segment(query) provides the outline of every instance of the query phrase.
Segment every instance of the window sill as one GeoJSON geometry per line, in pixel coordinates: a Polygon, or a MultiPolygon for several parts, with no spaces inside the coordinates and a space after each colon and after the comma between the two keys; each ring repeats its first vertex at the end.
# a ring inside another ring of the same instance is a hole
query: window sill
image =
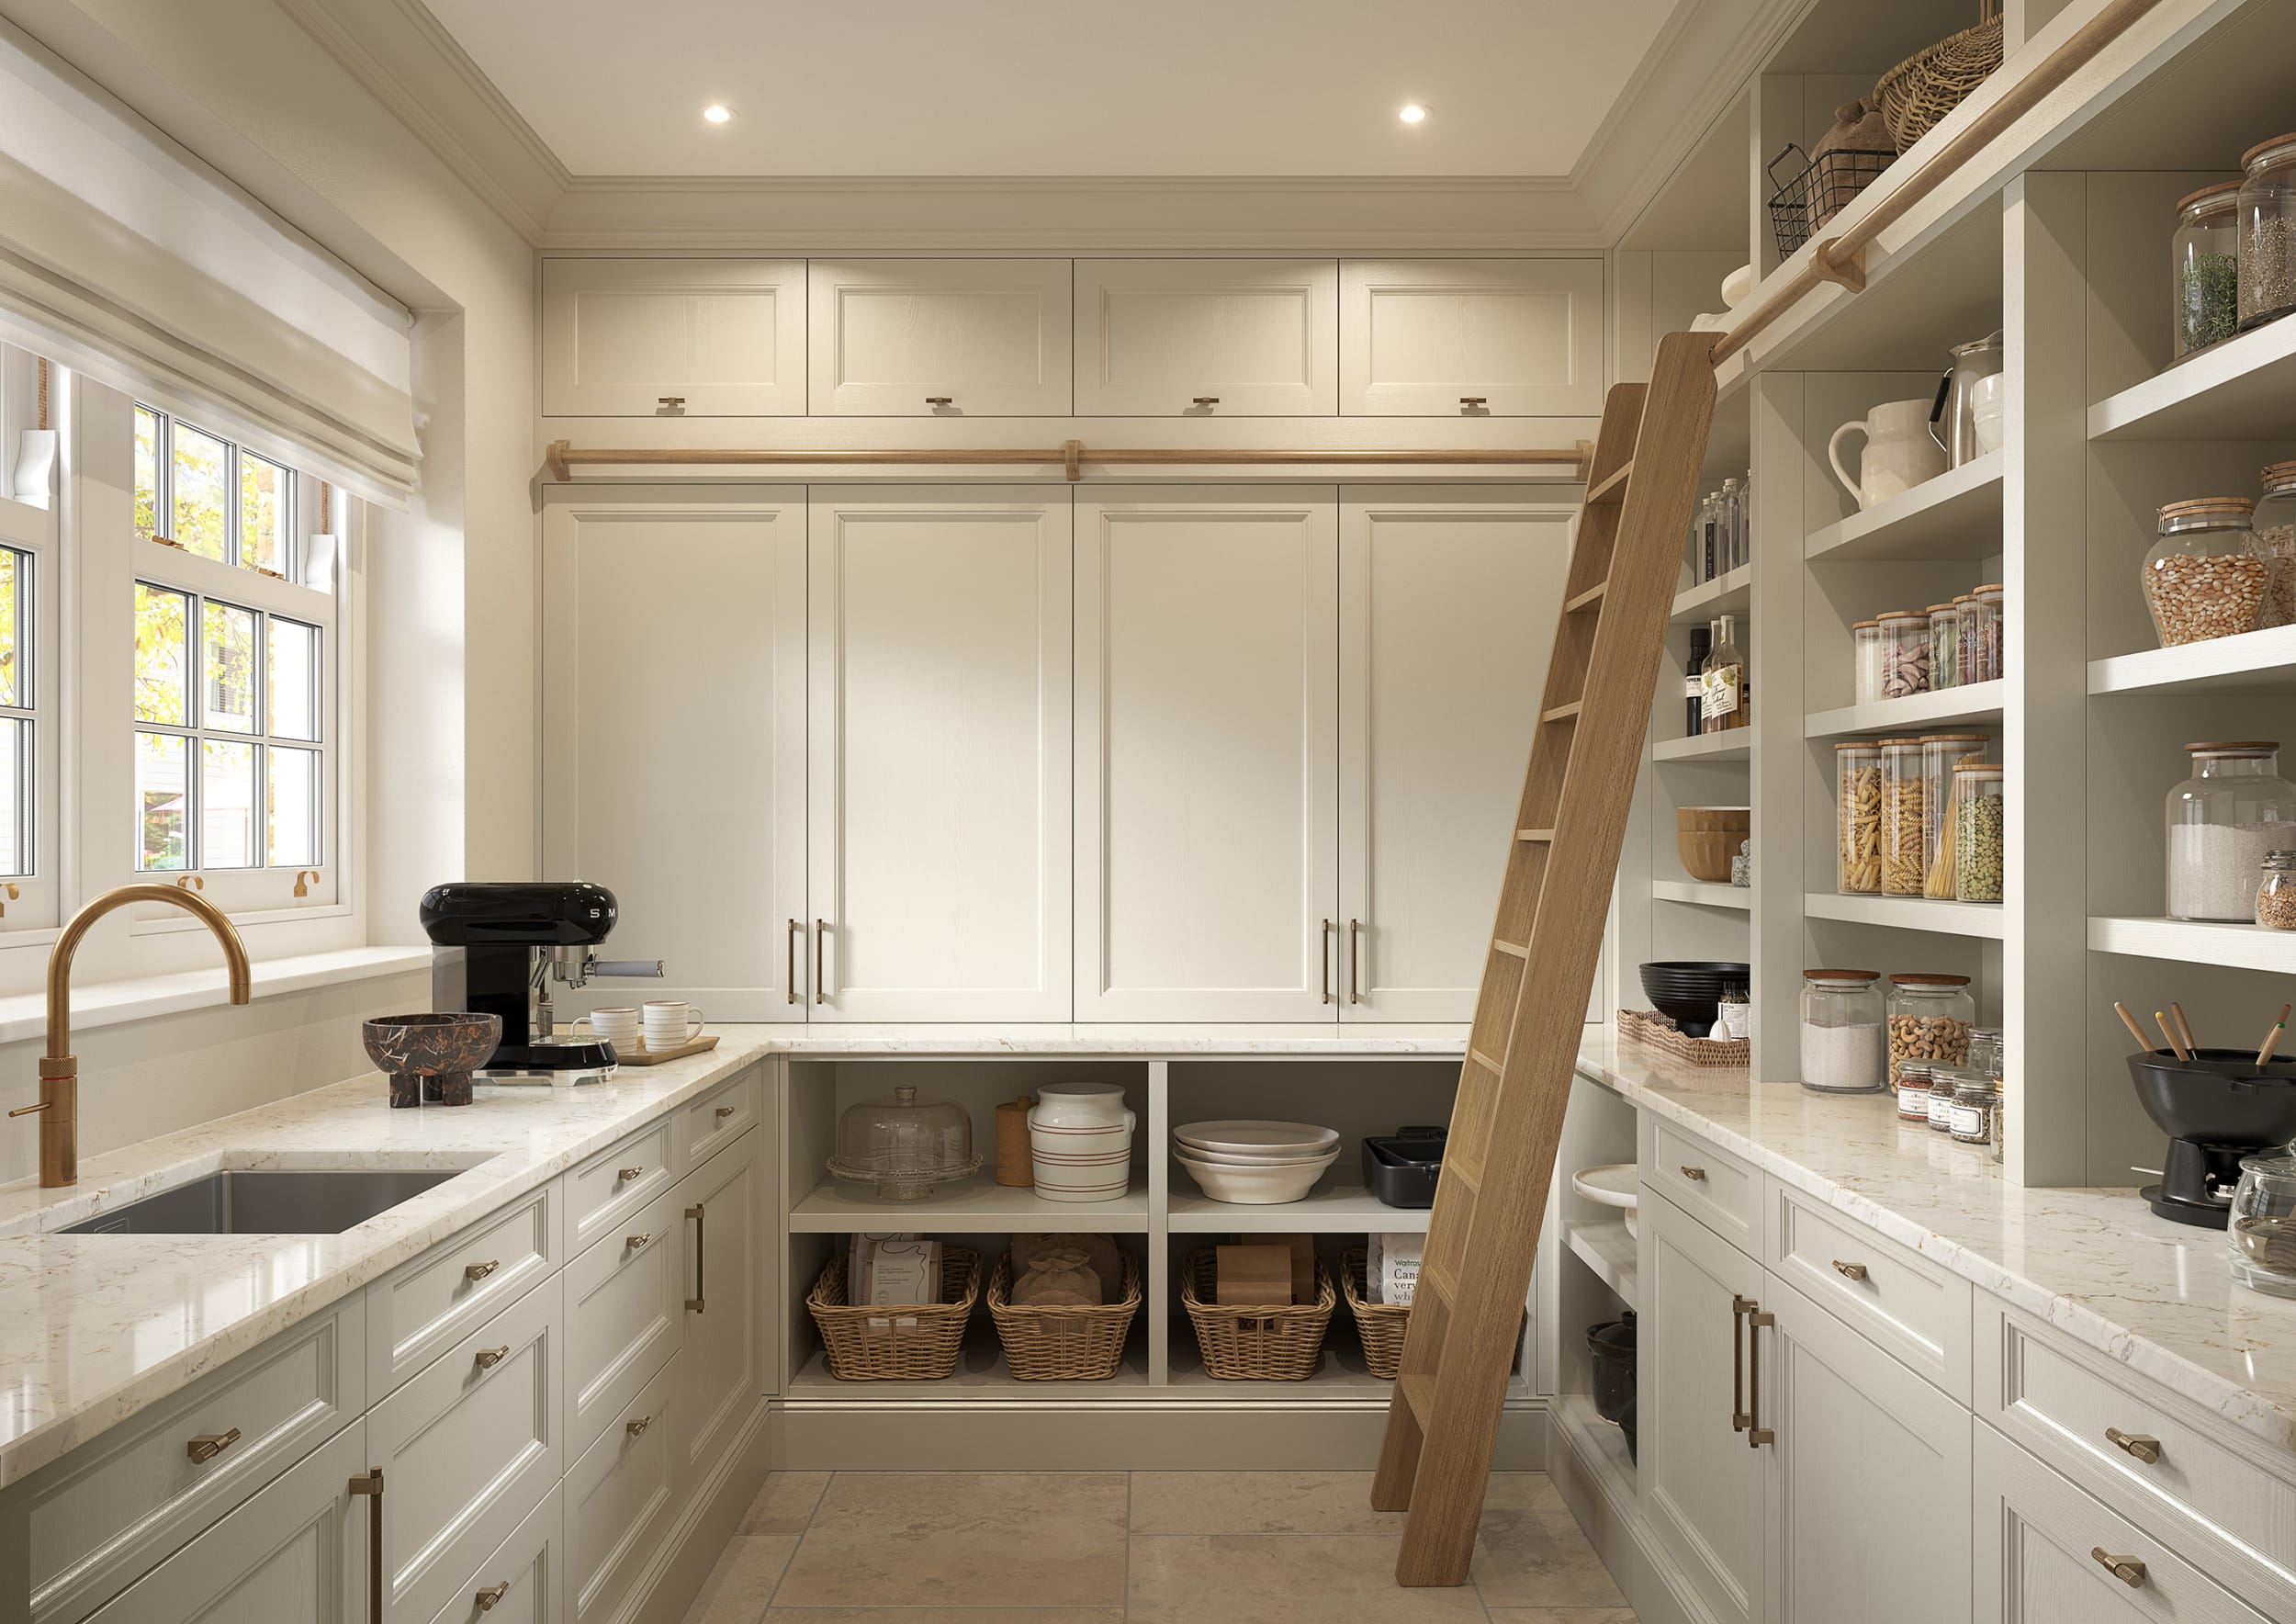
{"type": "MultiPolygon", "coordinates": [[[[72,1019],[74,1031],[84,1031],[220,1004],[228,983],[224,970],[219,967],[120,981],[76,985],[73,991],[72,1019]]],[[[253,994],[259,998],[427,968],[433,958],[429,946],[358,948],[257,962],[252,967],[253,994]]],[[[43,994],[0,998],[0,1043],[37,1040],[45,1036],[46,1012],[43,994]]]]}

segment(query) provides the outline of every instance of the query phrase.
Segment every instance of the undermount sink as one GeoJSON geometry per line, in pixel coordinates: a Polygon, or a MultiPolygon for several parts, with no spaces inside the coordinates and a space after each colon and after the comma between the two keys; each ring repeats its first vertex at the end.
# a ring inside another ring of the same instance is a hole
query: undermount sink
{"type": "Polygon", "coordinates": [[[376,1216],[457,1175],[457,1170],[224,1170],[67,1226],[61,1233],[158,1235],[339,1234],[376,1216]]]}

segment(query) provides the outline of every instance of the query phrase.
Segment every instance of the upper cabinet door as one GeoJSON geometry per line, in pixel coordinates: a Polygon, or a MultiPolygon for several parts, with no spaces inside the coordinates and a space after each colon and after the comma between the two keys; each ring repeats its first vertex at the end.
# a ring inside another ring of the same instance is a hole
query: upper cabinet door
{"type": "Polygon", "coordinates": [[[1337,396],[1337,268],[1330,260],[1081,260],[1076,263],[1076,414],[1228,416],[1335,414],[1337,396]]]}
{"type": "Polygon", "coordinates": [[[1341,412],[1345,415],[1462,416],[1598,415],[1602,408],[1603,263],[1590,258],[1545,260],[1350,261],[1342,262],[1341,412]]]}
{"type": "Polygon", "coordinates": [[[1071,503],[1065,489],[814,487],[810,525],[811,581],[810,798],[815,987],[814,1021],[1067,1021],[1070,1009],[1071,503]]]}
{"type": "Polygon", "coordinates": [[[547,260],[543,266],[543,412],[554,416],[682,416],[803,415],[805,412],[805,276],[803,262],[694,259],[547,260]]]}
{"type": "Polygon", "coordinates": [[[869,416],[1064,416],[1071,411],[1071,265],[1067,260],[814,260],[810,266],[809,362],[811,414],[869,416]]]}
{"type": "Polygon", "coordinates": [[[1356,488],[1344,489],[1341,509],[1341,907],[1345,934],[1343,1020],[1465,1021],[1471,1018],[1557,620],[1575,510],[1534,488],[1356,488]]]}
{"type": "Polygon", "coordinates": [[[1076,1019],[1109,1021],[1333,1021],[1336,957],[1336,510],[1332,488],[1239,487],[1109,488],[1077,502],[1076,1019]]]}
{"type": "MultiPolygon", "coordinates": [[[[805,1020],[807,964],[799,922],[806,919],[805,851],[805,574],[804,487],[583,487],[555,491],[546,511],[544,559],[543,843],[546,870],[594,879],[617,894],[621,923],[608,953],[664,959],[666,981],[644,995],[692,1000],[715,1022],[805,1020]]],[[[630,982],[592,982],[580,1006],[634,1002],[630,982]]]]}

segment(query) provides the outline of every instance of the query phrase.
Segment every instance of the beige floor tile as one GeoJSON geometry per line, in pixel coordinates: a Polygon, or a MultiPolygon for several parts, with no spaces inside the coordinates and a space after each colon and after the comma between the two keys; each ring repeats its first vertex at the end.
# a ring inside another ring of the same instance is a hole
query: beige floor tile
{"type": "Polygon", "coordinates": [[[1335,1619],[1365,1624],[1482,1624],[1484,1610],[1472,1587],[1404,1589],[1392,1583],[1397,1537],[1383,1533],[1348,1537],[1290,1534],[1136,1535],[1131,1541],[1128,1619],[1133,1624],[1324,1624],[1335,1619]]]}
{"type": "Polygon", "coordinates": [[[1132,1473],[1131,1527],[1134,1534],[1310,1534],[1330,1536],[1399,1533],[1404,1514],[1375,1512],[1369,1505],[1371,1472],[1142,1472],[1132,1473]]]}
{"type": "Polygon", "coordinates": [[[755,1624],[762,1618],[785,1565],[800,1542],[796,1535],[737,1535],[728,1543],[685,1617],[685,1624],[755,1624]]]}
{"type": "Polygon", "coordinates": [[[814,1509],[832,1475],[827,1472],[771,1473],[740,1523],[738,1531],[743,1534],[802,1534],[809,1524],[814,1509]]]}
{"type": "Polygon", "coordinates": [[[832,1478],[774,1597],[777,1607],[1117,1607],[1124,1600],[1126,1479],[1124,1474],[839,1473],[832,1478]]]}
{"type": "Polygon", "coordinates": [[[767,1611],[764,1624],[1125,1624],[1122,1608],[1014,1607],[776,1607],[767,1611]]]}
{"type": "Polygon", "coordinates": [[[1626,1601],[1557,1490],[1543,1473],[1494,1473],[1487,1494],[1471,1575],[1485,1603],[1492,1608],[1619,1609],[1626,1601]]]}
{"type": "Polygon", "coordinates": [[[1638,1624],[1635,1613],[1629,1608],[1494,1608],[1489,1609],[1492,1624],[1638,1624]]]}

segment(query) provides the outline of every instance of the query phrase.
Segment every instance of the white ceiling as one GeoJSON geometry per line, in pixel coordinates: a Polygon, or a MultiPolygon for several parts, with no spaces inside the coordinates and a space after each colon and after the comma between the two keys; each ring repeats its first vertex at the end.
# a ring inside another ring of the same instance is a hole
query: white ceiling
{"type": "Polygon", "coordinates": [[[595,175],[1563,175],[1570,173],[1670,17],[1678,0],[886,0],[798,6],[773,0],[425,0],[431,10],[569,172],[595,175]],[[699,109],[715,100],[737,111],[729,125],[708,126],[699,109]],[[1415,129],[1396,117],[1408,101],[1431,109],[1415,129]]]}

